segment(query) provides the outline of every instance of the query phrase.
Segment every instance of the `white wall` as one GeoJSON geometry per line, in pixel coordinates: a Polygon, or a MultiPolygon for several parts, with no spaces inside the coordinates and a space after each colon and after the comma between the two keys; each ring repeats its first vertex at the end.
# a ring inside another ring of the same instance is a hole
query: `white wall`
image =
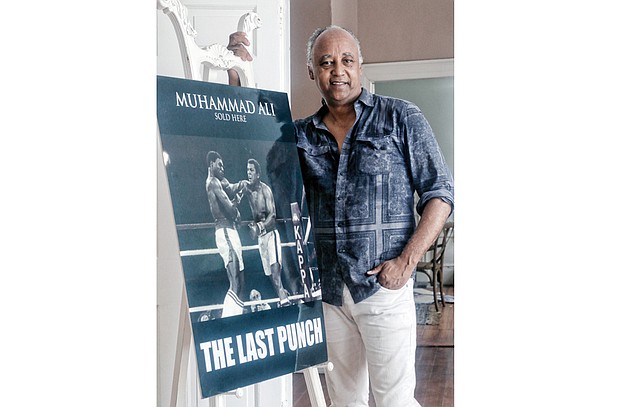
{"type": "MultiPolygon", "coordinates": [[[[157,293],[158,325],[158,405],[163,407],[175,402],[180,406],[210,406],[210,400],[201,399],[193,347],[188,340],[183,341],[183,323],[189,323],[187,315],[182,312],[187,306],[184,294],[184,283],[171,201],[165,170],[161,156],[161,146],[158,145],[157,169],[158,173],[158,221],[157,225],[158,243],[158,289],[157,293]],[[180,368],[175,372],[175,367],[180,363],[180,368]]],[[[251,51],[254,55],[254,74],[259,88],[289,93],[290,84],[289,27],[288,0],[182,0],[188,10],[188,16],[197,33],[196,43],[202,47],[217,43],[227,46],[229,34],[236,32],[239,18],[247,12],[253,11],[259,14],[264,25],[256,31],[251,51]]],[[[273,379],[257,386],[243,388],[243,397],[225,396],[227,407],[273,406],[292,407],[292,376],[288,375],[282,378],[273,379]]],[[[184,78],[184,72],[178,42],[174,28],[168,16],[159,10],[157,17],[157,75],[184,78]]],[[[221,70],[214,82],[227,83],[227,73],[221,70]]]]}

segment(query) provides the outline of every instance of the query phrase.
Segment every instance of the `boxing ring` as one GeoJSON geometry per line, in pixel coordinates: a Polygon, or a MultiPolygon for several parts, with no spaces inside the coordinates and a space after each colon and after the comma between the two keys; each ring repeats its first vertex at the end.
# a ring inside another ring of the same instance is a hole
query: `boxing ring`
{"type": "MultiPolygon", "coordinates": [[[[184,258],[196,256],[220,256],[218,248],[203,248],[197,249],[180,250],[180,257],[184,258]]],[[[312,300],[321,299],[321,291],[320,284],[315,281],[313,275],[318,269],[312,266],[308,266],[309,271],[310,285],[308,288],[312,300]]],[[[178,231],[202,230],[213,229],[217,226],[214,221],[201,223],[181,224],[176,226],[178,231]]],[[[249,307],[255,307],[279,303],[280,299],[277,296],[272,298],[263,298],[255,300],[243,301],[244,308],[249,307]]],[[[222,309],[225,304],[215,304],[191,307],[189,309],[190,314],[213,311],[222,309]]],[[[311,224],[309,217],[300,217],[300,221],[306,222],[305,231],[301,244],[307,248],[308,242],[310,238],[311,224]]],[[[302,293],[287,296],[292,303],[304,302],[310,300],[307,296],[302,293]]],[[[259,244],[252,244],[250,245],[242,245],[242,252],[259,251],[259,244]]],[[[280,243],[280,248],[297,248],[299,242],[293,241],[280,243]]],[[[276,219],[277,224],[296,223],[292,218],[276,219]]],[[[237,223],[239,230],[247,225],[252,221],[241,221],[237,223]]],[[[302,284],[307,284],[307,280],[302,278],[302,284]]],[[[297,268],[297,272],[301,273],[301,269],[297,268]]],[[[218,262],[222,260],[218,258],[218,262]]]]}

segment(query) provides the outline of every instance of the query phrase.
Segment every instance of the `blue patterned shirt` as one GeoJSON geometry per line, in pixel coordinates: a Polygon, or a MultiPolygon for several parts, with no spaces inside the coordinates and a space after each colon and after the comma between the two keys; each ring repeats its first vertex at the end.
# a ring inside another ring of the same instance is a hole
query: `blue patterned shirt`
{"type": "Polygon", "coordinates": [[[372,94],[364,89],[355,104],[356,121],[347,135],[340,153],[336,140],[321,120],[328,111],[324,105],[317,113],[305,119],[295,121],[296,136],[310,216],[312,222],[321,281],[323,301],[333,305],[342,305],[343,284],[347,285],[355,302],[360,302],[378,291],[379,285],[376,276],[367,276],[366,272],[383,262],[398,256],[415,230],[414,203],[414,191],[418,192],[419,200],[416,209],[420,215],[429,199],[439,198],[453,206],[453,184],[452,177],[428,123],[417,106],[407,101],[372,94]]]}

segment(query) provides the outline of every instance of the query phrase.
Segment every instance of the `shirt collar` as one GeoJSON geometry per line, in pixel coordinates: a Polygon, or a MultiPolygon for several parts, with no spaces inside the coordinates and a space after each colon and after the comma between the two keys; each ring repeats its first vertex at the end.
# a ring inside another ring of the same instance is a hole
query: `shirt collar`
{"type": "MultiPolygon", "coordinates": [[[[358,108],[359,104],[363,104],[370,107],[374,105],[374,99],[372,94],[366,89],[362,87],[362,91],[359,97],[354,103],[356,112],[359,112],[358,108]]],[[[316,128],[322,128],[326,129],[322,122],[322,118],[327,112],[328,108],[323,98],[321,101],[321,107],[312,117],[312,122],[316,128]]]]}
{"type": "Polygon", "coordinates": [[[363,103],[367,106],[372,107],[370,106],[374,106],[374,100],[373,95],[369,91],[364,88],[362,88],[362,92],[359,97],[356,103],[359,102],[363,103]]]}

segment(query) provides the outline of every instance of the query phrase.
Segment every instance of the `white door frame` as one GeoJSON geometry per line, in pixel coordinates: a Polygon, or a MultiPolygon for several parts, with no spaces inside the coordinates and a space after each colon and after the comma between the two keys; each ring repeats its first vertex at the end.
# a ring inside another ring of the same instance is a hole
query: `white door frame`
{"type": "Polygon", "coordinates": [[[442,59],[426,60],[363,64],[363,74],[362,85],[372,93],[375,92],[375,82],[400,80],[421,79],[445,77],[454,77],[454,58],[450,59],[442,59]]]}

